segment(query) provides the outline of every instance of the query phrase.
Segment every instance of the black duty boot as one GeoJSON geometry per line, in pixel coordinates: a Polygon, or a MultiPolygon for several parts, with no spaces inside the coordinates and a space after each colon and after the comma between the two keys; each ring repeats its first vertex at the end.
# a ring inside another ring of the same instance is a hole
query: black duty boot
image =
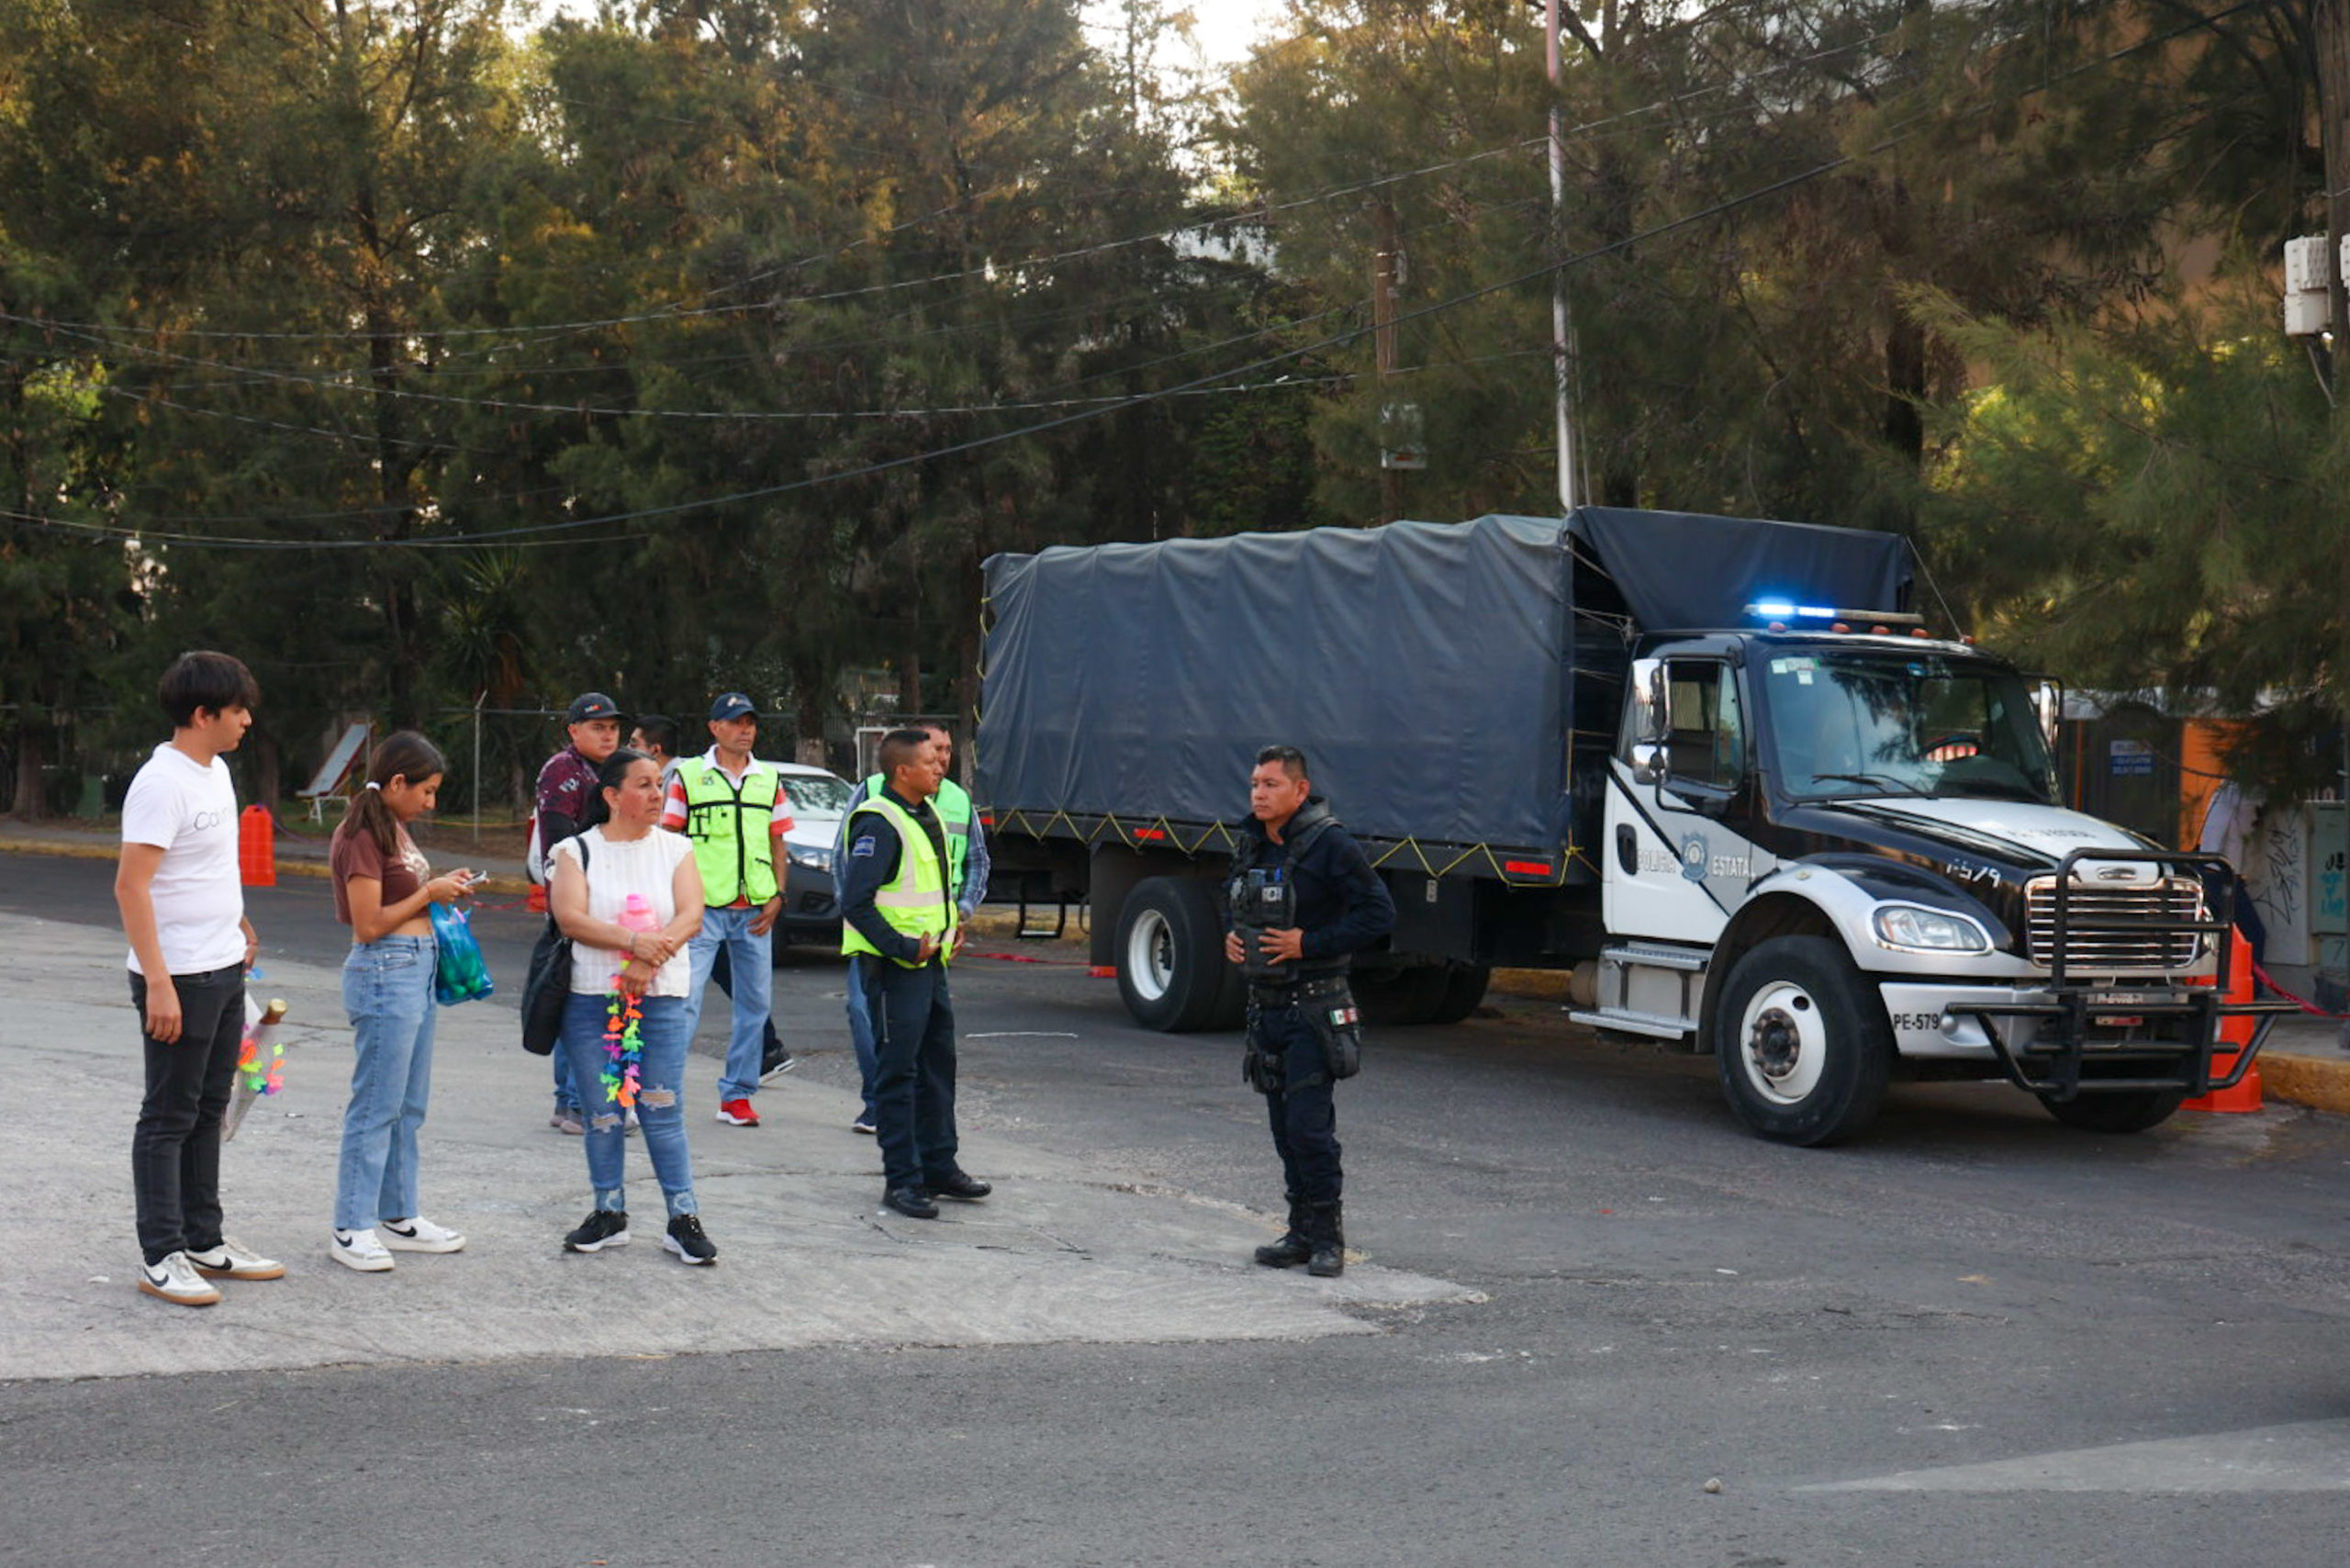
{"type": "Polygon", "coordinates": [[[1341,1203],[1334,1203],[1309,1205],[1305,1235],[1309,1249],[1307,1267],[1309,1274],[1317,1277],[1334,1277],[1342,1273],[1344,1266],[1344,1238],[1341,1203]]]}
{"type": "Polygon", "coordinates": [[[1255,1260],[1261,1265],[1273,1268],[1287,1268],[1308,1262],[1310,1248],[1304,1235],[1305,1218],[1304,1202],[1296,1193],[1288,1193],[1288,1227],[1279,1240],[1255,1249],[1255,1260]]]}

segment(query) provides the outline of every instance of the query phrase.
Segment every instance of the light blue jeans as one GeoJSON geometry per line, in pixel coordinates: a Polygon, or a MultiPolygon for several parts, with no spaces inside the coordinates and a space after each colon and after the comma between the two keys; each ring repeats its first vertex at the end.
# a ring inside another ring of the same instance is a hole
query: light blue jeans
{"type": "Polygon", "coordinates": [[[345,1230],[374,1228],[381,1220],[413,1218],[418,1213],[418,1133],[426,1117],[437,1009],[433,991],[437,944],[431,935],[393,935],[352,946],[341,971],[343,1002],[354,1030],[355,1059],[341,1135],[333,1226],[345,1230]]]}
{"type": "Polygon", "coordinates": [[[851,954],[846,960],[845,1009],[860,1078],[862,1107],[858,1120],[867,1126],[875,1126],[874,1089],[878,1062],[875,1026],[867,998],[865,966],[872,960],[863,954],[851,954]]]}
{"type": "Polygon", "coordinates": [[[766,1030],[770,1014],[773,985],[772,927],[766,935],[753,936],[748,927],[759,913],[757,906],[706,910],[699,931],[688,945],[690,977],[685,1036],[689,1042],[697,1031],[710,978],[721,945],[728,950],[732,990],[732,1014],[728,1049],[717,1095],[721,1103],[749,1098],[758,1091],[766,1030]]]}
{"type": "MultiPolygon", "coordinates": [[[[683,1078],[690,1036],[684,998],[647,996],[641,1003],[638,1114],[644,1146],[672,1215],[697,1212],[689,1149],[683,1120],[683,1078]]],[[[586,1156],[596,1208],[625,1213],[625,1137],[623,1110],[600,1082],[610,1059],[604,1041],[610,1009],[607,994],[572,992],[565,1002],[560,1048],[571,1064],[584,1105],[586,1156]]]]}

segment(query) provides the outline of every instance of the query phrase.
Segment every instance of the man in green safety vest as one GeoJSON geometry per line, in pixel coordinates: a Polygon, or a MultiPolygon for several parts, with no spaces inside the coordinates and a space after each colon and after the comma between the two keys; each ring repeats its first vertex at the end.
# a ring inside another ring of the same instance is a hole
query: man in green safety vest
{"type": "Polygon", "coordinates": [[[927,733],[902,728],[884,736],[879,752],[881,787],[850,813],[839,873],[844,952],[856,959],[867,1010],[875,1025],[874,1122],[885,1167],[885,1206],[913,1218],[936,1218],[938,1197],[972,1201],[987,1196],[991,1187],[959,1169],[954,1108],[957,1063],[947,966],[960,934],[949,835],[934,804],[945,769],[927,733]]]}
{"type": "MultiPolygon", "coordinates": [[[[952,778],[954,738],[942,723],[929,722],[907,726],[926,732],[943,778],[933,804],[940,818],[948,848],[949,878],[961,924],[966,926],[987,894],[991,867],[985,832],[967,791],[952,778]]],[[[874,1024],[866,1004],[861,957],[850,957],[845,1006],[861,1080],[862,1105],[852,1130],[867,1135],[875,1132],[873,1086],[876,1061],[874,1024]]],[[[845,864],[849,824],[858,805],[881,790],[885,780],[878,772],[859,784],[842,820],[834,848],[834,865],[845,864]]]]}
{"type": "Polygon", "coordinates": [[[762,1080],[764,1042],[771,1014],[773,928],[782,908],[789,857],[779,848],[792,823],[778,769],[753,756],[760,716],[746,694],[728,691],[714,700],[709,720],[714,745],[701,757],[679,760],[669,786],[662,825],[691,839],[707,901],[702,928],[688,946],[691,970],[686,1026],[689,1041],[698,1025],[708,984],[722,947],[731,972],[732,1018],[725,1064],[719,1084],[717,1120],[731,1126],[757,1126],[760,1119],[751,1103],[762,1080]]]}

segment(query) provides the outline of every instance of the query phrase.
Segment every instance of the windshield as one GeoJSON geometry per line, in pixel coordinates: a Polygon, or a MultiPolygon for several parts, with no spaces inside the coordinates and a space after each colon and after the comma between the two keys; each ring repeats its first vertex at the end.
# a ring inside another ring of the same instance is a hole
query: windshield
{"type": "Polygon", "coordinates": [[[853,791],[852,787],[844,780],[831,776],[786,775],[783,778],[784,789],[794,813],[837,817],[846,812],[853,791]]]}
{"type": "Polygon", "coordinates": [[[2055,802],[2053,769],[2028,689],[2011,669],[1943,654],[1858,648],[1785,650],[1764,647],[1757,660],[1770,718],[1771,766],[1789,794],[1811,799],[1881,795],[1937,795],[2055,802]]]}

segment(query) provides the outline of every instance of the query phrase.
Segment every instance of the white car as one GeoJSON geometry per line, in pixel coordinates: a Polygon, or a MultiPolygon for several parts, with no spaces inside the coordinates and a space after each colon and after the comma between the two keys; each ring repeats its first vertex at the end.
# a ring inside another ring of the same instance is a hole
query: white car
{"type": "Polygon", "coordinates": [[[774,765],[780,774],[793,824],[785,838],[789,860],[785,903],[777,929],[777,949],[793,942],[838,941],[840,914],[833,858],[840,823],[854,793],[854,785],[822,767],[778,762],[774,765]]]}

